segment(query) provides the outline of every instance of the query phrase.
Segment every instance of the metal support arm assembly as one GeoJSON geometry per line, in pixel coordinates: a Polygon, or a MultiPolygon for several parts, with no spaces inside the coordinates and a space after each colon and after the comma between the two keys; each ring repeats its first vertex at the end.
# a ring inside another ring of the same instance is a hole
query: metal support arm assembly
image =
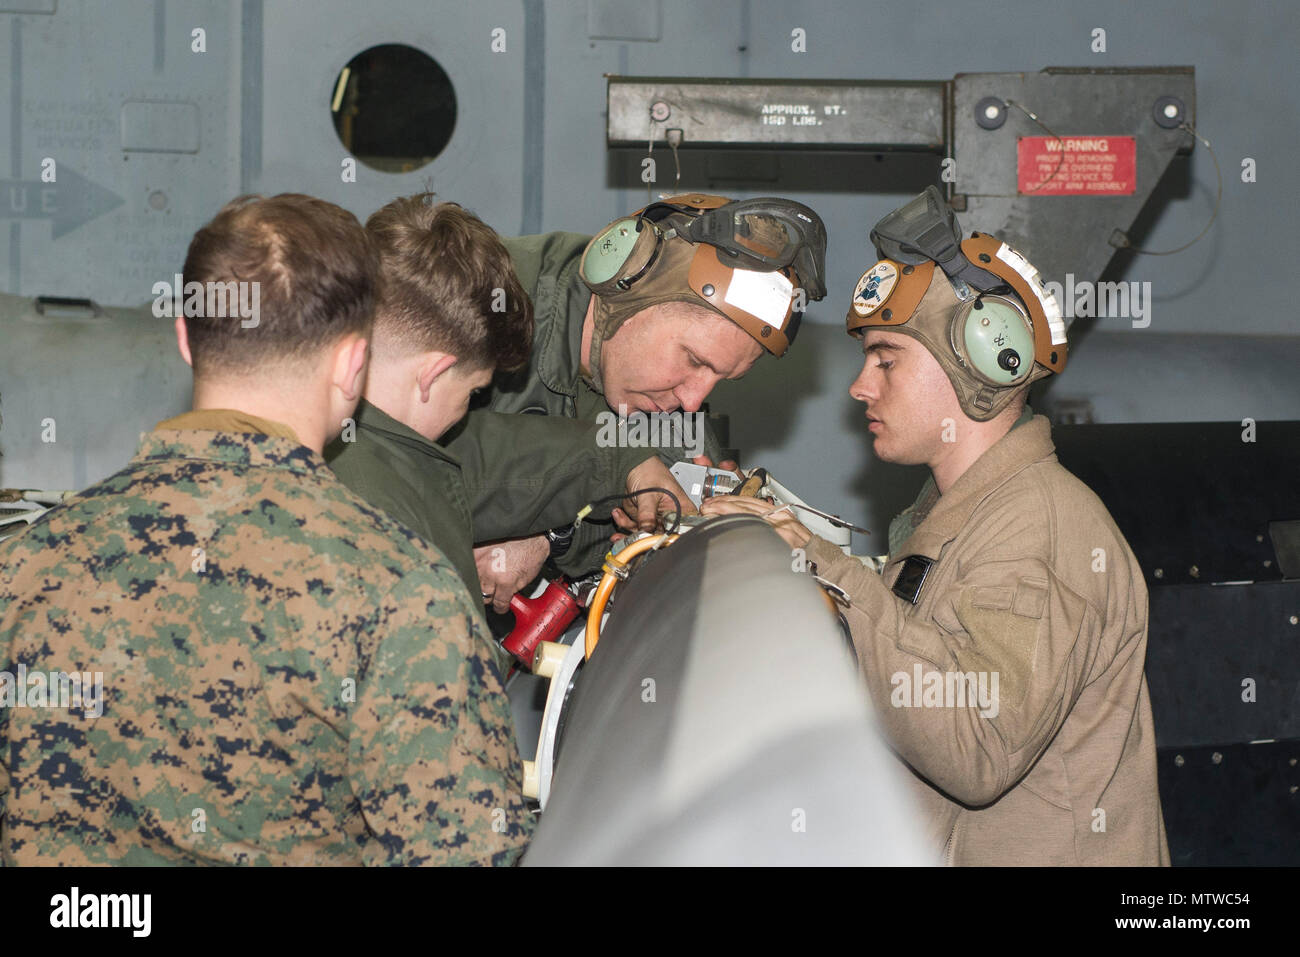
{"type": "Polygon", "coordinates": [[[1099,279],[1175,156],[1194,147],[1195,77],[1192,67],[1154,68],[1051,68],[1035,73],[960,74],[948,81],[754,80],[609,76],[607,140],[610,149],[646,148],[658,142],[682,149],[805,151],[909,152],[945,156],[943,177],[951,203],[970,227],[994,233],[1024,251],[1048,280],[1062,281],[1067,273],[1086,281],[1099,279]]]}

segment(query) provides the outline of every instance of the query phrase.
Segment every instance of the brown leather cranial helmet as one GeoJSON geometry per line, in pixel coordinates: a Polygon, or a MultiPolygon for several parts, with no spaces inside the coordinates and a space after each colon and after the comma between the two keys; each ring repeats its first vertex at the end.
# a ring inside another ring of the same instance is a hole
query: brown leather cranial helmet
{"type": "Polygon", "coordinates": [[[696,193],[670,197],[611,223],[590,241],[580,261],[580,276],[596,298],[591,358],[593,383],[599,388],[599,349],[629,317],[647,308],[667,302],[682,302],[702,306],[733,320],[771,354],[781,357],[792,343],[806,300],[823,298],[825,236],[822,222],[813,211],[793,201],[776,199],[735,201],[709,194],[696,193]]]}
{"type": "Polygon", "coordinates": [[[1067,358],[1067,340],[1060,306],[1035,269],[1019,252],[995,237],[975,232],[963,242],[950,209],[936,210],[937,189],[932,188],[880,222],[872,234],[882,258],[862,275],[855,289],[846,318],[847,332],[861,339],[869,328],[882,328],[908,335],[920,341],[941,365],[952,384],[965,415],[976,421],[988,421],[1005,409],[1015,395],[1035,381],[1064,370],[1067,358]]]}

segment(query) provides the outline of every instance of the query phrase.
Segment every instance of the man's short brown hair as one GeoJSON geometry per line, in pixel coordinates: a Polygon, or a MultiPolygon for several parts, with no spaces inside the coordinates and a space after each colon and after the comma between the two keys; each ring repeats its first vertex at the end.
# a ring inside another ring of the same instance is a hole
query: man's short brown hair
{"type": "Polygon", "coordinates": [[[212,290],[217,285],[256,283],[258,310],[255,324],[242,315],[231,316],[229,309],[186,309],[186,327],[195,375],[210,371],[248,373],[266,362],[305,359],[350,333],[369,335],[379,279],[379,257],[374,243],[354,215],[331,203],[301,194],[282,194],[269,198],[247,195],[231,200],[192,239],[182,272],[185,285],[196,282],[212,290]]]}
{"type": "Polygon", "coordinates": [[[455,355],[465,369],[514,370],[526,365],[532,350],[533,307],[517,276],[507,250],[496,233],[476,216],[452,202],[433,203],[431,193],[396,199],[373,214],[365,225],[379,247],[382,266],[382,293],[376,311],[376,343],[382,348],[391,347],[403,353],[437,351],[455,355]]]}

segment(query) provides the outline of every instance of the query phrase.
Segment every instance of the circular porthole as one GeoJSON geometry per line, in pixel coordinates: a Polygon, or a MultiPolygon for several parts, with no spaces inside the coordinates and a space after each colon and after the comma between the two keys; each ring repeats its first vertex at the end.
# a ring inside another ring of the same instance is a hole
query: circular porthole
{"type": "Polygon", "coordinates": [[[384,172],[406,173],[427,165],[444,150],[452,137],[457,115],[456,92],[446,71],[424,52],[403,44],[382,44],[355,55],[337,76],[331,93],[330,106],[334,127],[345,150],[365,165],[384,172]]]}

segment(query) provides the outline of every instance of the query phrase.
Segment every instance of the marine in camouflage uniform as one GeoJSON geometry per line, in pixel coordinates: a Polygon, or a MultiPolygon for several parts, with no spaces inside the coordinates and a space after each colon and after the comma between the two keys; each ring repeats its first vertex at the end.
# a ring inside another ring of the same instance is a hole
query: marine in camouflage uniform
{"type": "Polygon", "coordinates": [[[103,714],[96,718],[74,708],[0,707],[0,860],[5,864],[510,864],[521,854],[533,823],[520,795],[521,772],[507,702],[480,617],[457,573],[439,552],[343,486],[316,452],[298,442],[290,428],[238,412],[206,409],[160,423],[126,468],[50,512],[23,534],[0,545],[0,659],[5,670],[103,672],[103,714]]]}

